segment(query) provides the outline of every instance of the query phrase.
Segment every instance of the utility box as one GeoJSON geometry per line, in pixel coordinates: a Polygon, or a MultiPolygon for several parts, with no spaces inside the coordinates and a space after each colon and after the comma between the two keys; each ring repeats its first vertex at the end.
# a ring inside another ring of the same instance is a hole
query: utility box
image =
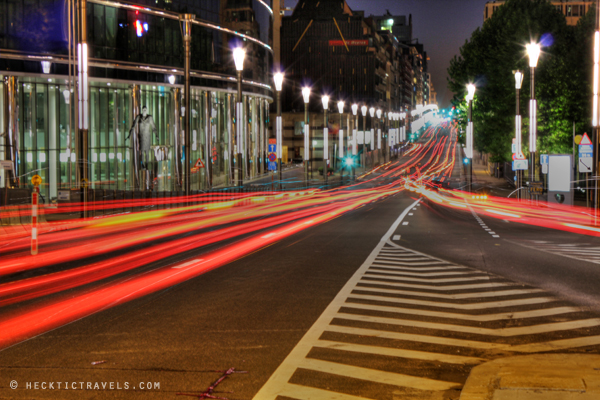
{"type": "Polygon", "coordinates": [[[573,205],[573,193],[572,184],[573,178],[572,155],[560,154],[562,155],[549,155],[548,170],[548,202],[556,204],[573,205]]]}

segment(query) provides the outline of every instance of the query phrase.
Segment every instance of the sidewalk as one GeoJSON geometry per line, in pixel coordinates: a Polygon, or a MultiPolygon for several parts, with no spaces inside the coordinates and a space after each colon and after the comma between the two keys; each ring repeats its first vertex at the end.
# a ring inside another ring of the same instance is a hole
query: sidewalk
{"type": "Polygon", "coordinates": [[[461,392],[460,400],[585,400],[600,399],[600,355],[586,354],[537,354],[531,355],[507,357],[488,362],[473,368],[461,392]]]}

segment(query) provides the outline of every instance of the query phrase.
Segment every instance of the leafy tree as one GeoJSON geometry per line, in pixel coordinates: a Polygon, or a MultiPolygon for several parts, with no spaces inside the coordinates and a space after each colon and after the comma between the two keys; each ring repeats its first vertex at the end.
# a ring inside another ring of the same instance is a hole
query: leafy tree
{"type": "Polygon", "coordinates": [[[473,115],[476,149],[492,154],[492,161],[511,160],[511,145],[514,132],[516,102],[514,70],[521,70],[525,77],[520,94],[520,113],[523,119],[523,150],[527,155],[528,144],[530,84],[531,75],[525,45],[535,40],[542,43],[542,52],[535,73],[535,86],[538,105],[538,152],[571,152],[573,122],[576,121],[578,133],[589,127],[589,105],[591,94],[589,79],[591,60],[589,41],[592,37],[594,28],[593,11],[581,19],[577,27],[567,26],[565,17],[546,0],[508,0],[494,12],[493,16],[477,29],[460,49],[460,55],[453,58],[448,69],[448,86],[455,94],[453,101],[454,105],[464,104],[467,83],[475,83],[477,90],[473,104],[473,115]]]}

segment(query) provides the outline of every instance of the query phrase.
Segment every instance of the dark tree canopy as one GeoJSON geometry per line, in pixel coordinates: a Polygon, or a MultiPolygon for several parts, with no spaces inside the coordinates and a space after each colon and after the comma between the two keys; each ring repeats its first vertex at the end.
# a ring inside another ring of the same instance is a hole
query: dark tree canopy
{"type": "Polygon", "coordinates": [[[525,45],[533,41],[542,43],[542,51],[535,73],[535,88],[538,105],[538,153],[570,153],[572,149],[572,134],[574,121],[578,134],[589,129],[590,121],[592,46],[594,27],[593,11],[582,17],[576,27],[567,26],[565,17],[546,0],[507,0],[482,27],[473,32],[471,38],[460,48],[460,55],[453,58],[448,69],[448,85],[455,95],[452,102],[458,107],[465,109],[466,84],[474,83],[477,87],[473,108],[475,139],[474,144],[477,149],[491,154],[494,161],[511,160],[511,145],[515,129],[516,94],[513,70],[520,70],[525,74],[520,96],[520,113],[523,119],[523,151],[527,155],[528,143],[530,84],[530,70],[525,45]]]}

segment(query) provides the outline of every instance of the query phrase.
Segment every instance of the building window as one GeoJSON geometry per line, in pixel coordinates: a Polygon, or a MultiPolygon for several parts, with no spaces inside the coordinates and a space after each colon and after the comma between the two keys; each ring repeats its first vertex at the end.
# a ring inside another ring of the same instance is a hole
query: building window
{"type": "Polygon", "coordinates": [[[572,11],[573,7],[571,5],[567,5],[566,8],[566,16],[570,17],[571,15],[572,17],[572,11]]]}

